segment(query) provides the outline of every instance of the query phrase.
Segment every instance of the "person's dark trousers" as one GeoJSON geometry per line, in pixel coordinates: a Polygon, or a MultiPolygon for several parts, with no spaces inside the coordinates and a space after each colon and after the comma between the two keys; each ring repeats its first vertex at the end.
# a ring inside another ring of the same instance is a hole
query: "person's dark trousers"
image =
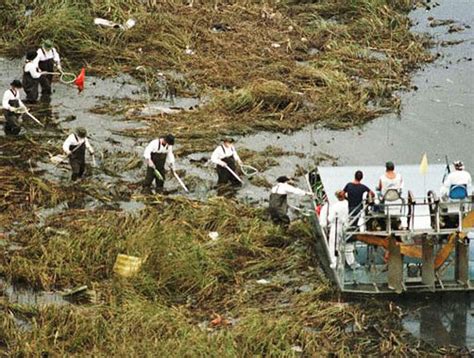
{"type": "Polygon", "coordinates": [[[19,134],[21,130],[21,126],[19,120],[19,115],[13,112],[4,109],[3,112],[5,119],[4,127],[4,131],[6,135],[17,135],[19,134]]]}
{"type": "Polygon", "coordinates": [[[78,179],[83,177],[85,170],[85,154],[86,148],[84,143],[79,146],[76,150],[76,146],[70,146],[71,153],[69,157],[69,160],[71,167],[72,172],[71,177],[71,181],[75,181],[78,179]]]}
{"type": "MultiPolygon", "coordinates": [[[[52,93],[51,86],[53,78],[53,75],[47,74],[40,76],[39,82],[41,86],[41,91],[42,95],[49,95],[52,93]]],[[[51,59],[46,61],[41,61],[40,60],[38,68],[39,67],[41,71],[48,72],[53,72],[54,70],[54,61],[55,60],[51,59]]]]}
{"type": "Polygon", "coordinates": [[[155,183],[156,191],[161,192],[163,191],[165,176],[165,165],[166,161],[167,153],[151,153],[151,159],[154,164],[156,169],[162,176],[163,180],[157,177],[155,173],[155,169],[147,165],[147,169],[145,179],[143,183],[143,193],[151,193],[151,187],[154,181],[155,183]]]}
{"type": "Polygon", "coordinates": [[[23,82],[23,88],[25,92],[27,97],[26,98],[25,103],[36,103],[38,99],[39,93],[39,79],[34,79],[31,75],[30,73],[25,73],[24,72],[22,84],[23,82]]]}
{"type": "MultiPolygon", "coordinates": [[[[227,168],[223,167],[224,166],[217,165],[216,169],[218,177],[217,185],[221,185],[230,184],[233,186],[240,186],[241,184],[230,172],[227,168]]],[[[231,156],[232,157],[223,158],[222,160],[227,164],[229,168],[235,172],[236,172],[236,164],[235,159],[231,156]]]]}

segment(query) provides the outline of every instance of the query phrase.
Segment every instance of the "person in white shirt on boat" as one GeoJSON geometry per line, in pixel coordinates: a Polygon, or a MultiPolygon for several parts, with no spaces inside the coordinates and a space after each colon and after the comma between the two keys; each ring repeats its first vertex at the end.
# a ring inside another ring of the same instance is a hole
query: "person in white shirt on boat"
{"type": "MultiPolygon", "coordinates": [[[[338,248],[340,240],[344,240],[345,238],[344,233],[349,224],[349,206],[344,191],[338,190],[335,194],[338,200],[338,201],[329,207],[328,221],[330,226],[329,241],[329,250],[331,262],[330,267],[334,269],[336,268],[337,262],[336,252],[338,248]]],[[[354,254],[354,243],[345,243],[345,255],[346,263],[353,269],[360,267],[360,266],[356,261],[354,254]]]]}
{"type": "Polygon", "coordinates": [[[449,174],[444,181],[440,191],[441,197],[445,200],[447,200],[449,196],[451,188],[454,186],[465,186],[468,196],[472,194],[472,179],[470,173],[466,171],[464,165],[462,161],[456,161],[453,163],[455,170],[449,174]]]}
{"type": "Polygon", "coordinates": [[[216,165],[216,169],[218,177],[217,186],[229,184],[233,186],[240,186],[241,182],[236,178],[234,176],[227,168],[229,168],[236,173],[236,162],[241,166],[242,162],[233,144],[234,142],[234,138],[224,138],[221,143],[213,152],[211,156],[211,162],[216,165]]]}
{"type": "Polygon", "coordinates": [[[173,146],[175,142],[175,137],[171,133],[165,136],[151,141],[144,150],[144,158],[147,165],[147,170],[145,179],[143,185],[143,192],[150,195],[153,182],[155,180],[156,192],[161,192],[163,191],[165,176],[165,164],[173,171],[175,163],[175,157],[173,151],[173,146]]]}
{"type": "Polygon", "coordinates": [[[330,226],[329,241],[329,250],[331,261],[331,268],[336,268],[337,261],[336,252],[339,240],[343,239],[343,233],[349,222],[349,209],[348,202],[346,199],[345,194],[342,190],[338,190],[335,194],[338,201],[329,207],[329,211],[328,220],[330,226]]]}
{"type": "Polygon", "coordinates": [[[71,167],[72,172],[71,179],[73,181],[83,177],[85,170],[85,154],[87,149],[91,155],[94,155],[94,151],[87,138],[87,133],[86,129],[82,127],[77,127],[75,132],[69,135],[63,144],[63,150],[68,157],[71,167]]]}
{"type": "Polygon", "coordinates": [[[273,222],[280,225],[284,227],[288,227],[290,220],[287,214],[288,208],[287,195],[292,194],[300,196],[309,195],[313,195],[313,193],[300,189],[290,184],[291,180],[285,176],[280,176],[277,180],[277,184],[272,187],[270,196],[269,201],[269,207],[268,211],[270,215],[273,222]]]}
{"type": "Polygon", "coordinates": [[[386,164],[386,172],[379,178],[379,182],[377,188],[380,193],[381,198],[383,198],[386,192],[390,189],[397,190],[400,194],[403,187],[403,179],[400,174],[395,172],[395,166],[393,162],[389,161],[386,164]]]}

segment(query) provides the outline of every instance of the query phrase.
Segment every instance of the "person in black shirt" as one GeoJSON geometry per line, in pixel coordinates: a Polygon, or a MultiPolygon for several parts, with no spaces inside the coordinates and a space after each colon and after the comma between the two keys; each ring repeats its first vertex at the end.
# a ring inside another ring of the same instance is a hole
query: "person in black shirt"
{"type": "Polygon", "coordinates": [[[367,191],[368,195],[374,196],[374,193],[365,185],[360,182],[363,178],[363,172],[359,170],[354,173],[355,175],[354,180],[346,185],[343,190],[346,194],[348,200],[349,206],[349,212],[352,217],[354,217],[359,214],[359,213],[362,208],[360,205],[363,199],[363,196],[367,191]]]}

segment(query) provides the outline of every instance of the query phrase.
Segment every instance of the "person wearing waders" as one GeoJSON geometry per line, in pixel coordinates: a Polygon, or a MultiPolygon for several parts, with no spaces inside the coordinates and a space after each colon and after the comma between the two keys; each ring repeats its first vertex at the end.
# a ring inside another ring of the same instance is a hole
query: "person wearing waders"
{"type": "Polygon", "coordinates": [[[23,87],[27,97],[26,98],[25,103],[36,103],[38,99],[39,85],[41,74],[41,72],[38,67],[37,53],[34,51],[28,51],[26,55],[26,62],[24,68],[22,81],[23,87]]]}
{"type": "MultiPolygon", "coordinates": [[[[54,72],[54,66],[56,65],[57,69],[61,72],[62,70],[60,62],[60,58],[58,52],[53,46],[52,41],[48,40],[43,40],[41,47],[37,50],[38,62],[38,66],[41,71],[48,72],[54,72]]],[[[52,74],[43,74],[40,78],[41,92],[42,96],[50,96],[52,92],[51,87],[53,76],[52,74]]]]}
{"type": "Polygon", "coordinates": [[[13,80],[10,85],[10,89],[4,92],[2,103],[3,112],[5,119],[4,130],[6,135],[18,135],[21,130],[21,121],[20,114],[26,110],[26,107],[23,103],[20,98],[20,90],[22,87],[22,83],[18,80],[13,80]]]}
{"type": "Polygon", "coordinates": [[[290,220],[287,214],[288,209],[287,194],[294,194],[300,196],[308,195],[312,196],[314,194],[295,187],[290,184],[290,180],[287,176],[282,176],[277,179],[277,183],[271,190],[269,201],[269,213],[272,220],[274,224],[278,224],[284,227],[288,227],[290,223],[290,220]]]}
{"type": "Polygon", "coordinates": [[[83,177],[85,170],[85,157],[86,147],[91,155],[94,155],[94,151],[87,138],[87,132],[85,128],[77,127],[75,132],[69,135],[63,144],[63,150],[68,157],[71,167],[72,172],[71,179],[73,181],[83,177]]]}
{"type": "Polygon", "coordinates": [[[167,164],[172,171],[174,168],[175,158],[173,152],[173,146],[175,142],[175,137],[171,134],[169,134],[164,137],[161,137],[150,142],[145,149],[144,154],[145,161],[147,165],[147,168],[145,180],[143,184],[143,194],[151,194],[151,186],[155,180],[156,193],[161,193],[163,189],[165,177],[165,164],[167,164]]]}
{"type": "Polygon", "coordinates": [[[241,185],[241,182],[226,168],[230,168],[232,171],[236,172],[236,161],[240,166],[242,162],[234,146],[233,147],[234,140],[231,138],[224,138],[221,145],[218,146],[213,152],[211,156],[211,162],[216,165],[216,169],[218,177],[217,186],[223,186],[229,184],[232,186],[236,187],[241,185]]]}

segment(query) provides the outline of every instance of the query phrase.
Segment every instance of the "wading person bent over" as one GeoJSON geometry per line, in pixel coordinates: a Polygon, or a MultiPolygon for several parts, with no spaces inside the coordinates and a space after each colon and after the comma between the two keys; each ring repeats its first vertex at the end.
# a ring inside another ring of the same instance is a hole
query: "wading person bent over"
{"type": "Polygon", "coordinates": [[[284,227],[288,227],[290,223],[290,220],[287,214],[288,209],[287,194],[294,194],[299,196],[310,195],[314,195],[310,192],[307,192],[295,187],[290,184],[290,180],[287,176],[282,176],[277,179],[277,183],[271,190],[269,201],[269,207],[268,211],[274,224],[278,224],[284,227]]]}
{"type": "Polygon", "coordinates": [[[218,177],[217,185],[221,186],[229,184],[236,187],[241,185],[241,182],[226,168],[230,168],[234,172],[236,172],[236,162],[241,165],[242,163],[238,154],[233,144],[234,140],[231,138],[224,138],[221,143],[213,152],[211,156],[211,162],[216,165],[216,169],[218,177]]]}
{"type": "Polygon", "coordinates": [[[18,135],[21,130],[21,122],[20,113],[24,112],[26,108],[20,98],[20,90],[22,87],[22,83],[18,80],[13,80],[10,85],[10,89],[4,92],[2,103],[3,112],[5,119],[4,130],[6,135],[18,135]]]}
{"type": "Polygon", "coordinates": [[[143,185],[143,194],[151,194],[151,187],[154,180],[155,182],[156,192],[162,192],[165,178],[165,164],[168,164],[170,169],[174,169],[175,158],[173,152],[173,146],[175,142],[175,137],[171,134],[169,134],[164,137],[161,137],[150,142],[144,150],[144,156],[147,167],[146,176],[143,185]]]}

